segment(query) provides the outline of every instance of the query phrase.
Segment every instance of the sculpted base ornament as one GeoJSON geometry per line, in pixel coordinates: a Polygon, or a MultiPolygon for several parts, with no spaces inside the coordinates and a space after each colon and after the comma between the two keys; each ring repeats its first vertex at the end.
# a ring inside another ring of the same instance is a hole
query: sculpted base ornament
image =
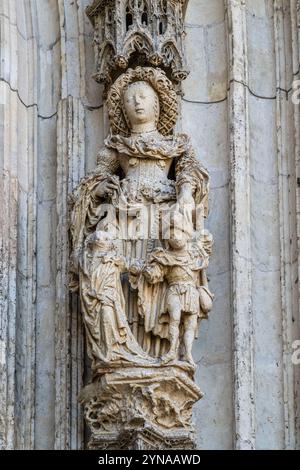
{"type": "Polygon", "coordinates": [[[192,356],[192,346],[202,319],[207,318],[212,306],[212,295],[209,290],[205,271],[207,267],[212,246],[212,237],[203,227],[203,218],[207,215],[209,182],[208,174],[198,161],[187,136],[173,133],[178,111],[177,97],[172,84],[162,70],[146,67],[136,67],[121,75],[110,88],[107,98],[107,105],[111,131],[98,157],[97,168],[82,181],[74,193],[71,217],[71,288],[79,292],[87,340],[88,354],[92,362],[92,381],[81,393],[80,400],[84,406],[86,421],[91,431],[90,448],[193,448],[192,405],[203,396],[193,380],[196,365],[192,356]]]}

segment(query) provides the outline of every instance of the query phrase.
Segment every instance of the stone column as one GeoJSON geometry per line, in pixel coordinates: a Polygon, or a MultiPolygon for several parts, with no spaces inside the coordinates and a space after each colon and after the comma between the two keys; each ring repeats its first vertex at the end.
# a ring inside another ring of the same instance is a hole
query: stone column
{"type": "Polygon", "coordinates": [[[299,335],[298,315],[299,301],[297,290],[296,236],[295,217],[296,184],[294,133],[297,128],[297,111],[292,102],[292,83],[299,71],[299,57],[295,50],[298,45],[298,37],[295,31],[296,3],[288,1],[260,2],[234,0],[227,2],[231,72],[230,81],[230,110],[232,214],[232,280],[234,335],[235,411],[235,447],[240,448],[262,448],[294,448],[297,439],[295,401],[298,374],[291,360],[292,343],[299,335]]]}
{"type": "Polygon", "coordinates": [[[228,0],[228,22],[230,53],[229,97],[230,129],[231,184],[232,252],[232,284],[234,351],[234,375],[235,386],[234,391],[235,413],[235,441],[237,449],[252,449],[254,445],[254,393],[253,370],[253,324],[251,270],[251,237],[250,200],[250,174],[249,135],[248,76],[247,59],[248,55],[246,29],[246,3],[239,0],[228,0]]]}
{"type": "Polygon", "coordinates": [[[299,312],[298,262],[297,221],[295,217],[297,200],[297,165],[296,160],[299,153],[299,107],[292,101],[293,81],[299,79],[299,60],[297,23],[300,4],[295,1],[287,2],[279,0],[274,2],[274,24],[276,67],[276,107],[278,174],[279,179],[278,190],[280,230],[280,273],[281,281],[280,285],[282,316],[282,344],[283,366],[282,373],[283,387],[284,449],[295,449],[299,438],[299,431],[297,427],[297,401],[296,397],[299,389],[299,372],[291,360],[291,353],[293,341],[299,338],[299,322],[295,321],[299,312]]]}
{"type": "Polygon", "coordinates": [[[36,295],[36,262],[37,240],[36,236],[37,188],[37,136],[39,112],[36,100],[36,85],[33,81],[36,58],[36,41],[33,35],[33,25],[20,22],[19,9],[24,15],[31,16],[31,5],[27,2],[1,2],[0,8],[1,54],[0,77],[0,145],[1,149],[0,208],[1,229],[0,234],[0,367],[0,449],[33,448],[34,444],[35,391],[36,295]],[[19,80],[21,70],[23,79],[19,80]]]}

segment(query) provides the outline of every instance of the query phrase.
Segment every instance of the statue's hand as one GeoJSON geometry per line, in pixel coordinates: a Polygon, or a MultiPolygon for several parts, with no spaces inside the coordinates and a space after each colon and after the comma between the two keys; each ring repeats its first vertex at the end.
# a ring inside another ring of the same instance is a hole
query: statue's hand
{"type": "Polygon", "coordinates": [[[137,275],[140,273],[140,270],[138,266],[131,266],[129,270],[131,274],[136,276],[137,275]]]}
{"type": "Polygon", "coordinates": [[[178,197],[178,202],[180,210],[183,214],[185,218],[186,222],[186,224],[189,224],[192,228],[193,226],[193,214],[195,210],[195,201],[193,195],[193,188],[191,184],[189,183],[184,183],[180,189],[180,191],[178,197]]]}
{"type": "Polygon", "coordinates": [[[142,273],[144,268],[144,266],[143,262],[139,261],[140,260],[135,260],[130,264],[129,271],[132,275],[136,276],[142,273]]]}
{"type": "Polygon", "coordinates": [[[193,195],[193,189],[191,184],[187,183],[186,183],[184,184],[183,184],[180,190],[180,192],[178,196],[178,202],[180,206],[185,207],[194,208],[195,204],[194,198],[193,195]]]}
{"type": "Polygon", "coordinates": [[[114,191],[118,191],[119,187],[118,183],[117,178],[111,178],[100,182],[96,188],[94,192],[95,195],[99,197],[111,196],[112,195],[114,191]]]}

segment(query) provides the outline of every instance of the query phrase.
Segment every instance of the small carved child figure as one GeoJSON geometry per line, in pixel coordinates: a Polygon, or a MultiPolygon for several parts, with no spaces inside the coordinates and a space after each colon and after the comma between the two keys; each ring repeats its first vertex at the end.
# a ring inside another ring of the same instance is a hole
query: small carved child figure
{"type": "Polygon", "coordinates": [[[118,253],[116,241],[111,239],[111,232],[97,231],[86,237],[84,257],[81,272],[81,296],[83,315],[86,330],[89,355],[94,362],[110,363],[118,361],[140,362],[144,360],[145,355],[135,340],[128,324],[125,312],[125,300],[123,294],[120,276],[121,273],[128,271],[129,267],[129,260],[118,253]]]}
{"type": "Polygon", "coordinates": [[[206,318],[212,306],[212,295],[208,289],[204,270],[208,264],[208,257],[212,242],[211,237],[206,245],[201,242],[192,242],[191,238],[193,231],[189,225],[184,224],[184,217],[177,213],[171,222],[169,236],[166,244],[168,248],[157,248],[151,254],[149,259],[142,272],[148,282],[152,284],[166,280],[167,286],[161,315],[169,313],[169,335],[170,349],[163,359],[165,363],[178,358],[180,328],[181,324],[183,329],[183,343],[185,351],[184,359],[193,365],[192,350],[193,340],[197,336],[198,322],[201,318],[206,318]]]}

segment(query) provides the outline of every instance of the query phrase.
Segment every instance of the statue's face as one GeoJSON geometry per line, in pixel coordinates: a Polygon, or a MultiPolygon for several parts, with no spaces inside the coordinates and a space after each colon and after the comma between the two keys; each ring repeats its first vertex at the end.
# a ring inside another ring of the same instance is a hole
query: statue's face
{"type": "Polygon", "coordinates": [[[124,104],[125,112],[131,128],[135,125],[140,124],[147,124],[152,123],[155,127],[159,112],[159,102],[157,94],[147,82],[141,81],[137,81],[128,86],[124,93],[124,104]]]}
{"type": "Polygon", "coordinates": [[[180,239],[171,239],[167,241],[173,250],[181,250],[186,248],[186,240],[180,239]]]}
{"type": "Polygon", "coordinates": [[[111,237],[110,233],[101,230],[97,230],[91,235],[90,236],[89,241],[90,249],[97,251],[104,251],[108,252],[113,250],[114,247],[111,241],[111,237]]]}
{"type": "Polygon", "coordinates": [[[180,230],[173,227],[170,230],[170,236],[168,240],[168,242],[172,249],[177,250],[181,250],[185,248],[186,248],[187,242],[187,235],[181,230],[180,230]]]}

